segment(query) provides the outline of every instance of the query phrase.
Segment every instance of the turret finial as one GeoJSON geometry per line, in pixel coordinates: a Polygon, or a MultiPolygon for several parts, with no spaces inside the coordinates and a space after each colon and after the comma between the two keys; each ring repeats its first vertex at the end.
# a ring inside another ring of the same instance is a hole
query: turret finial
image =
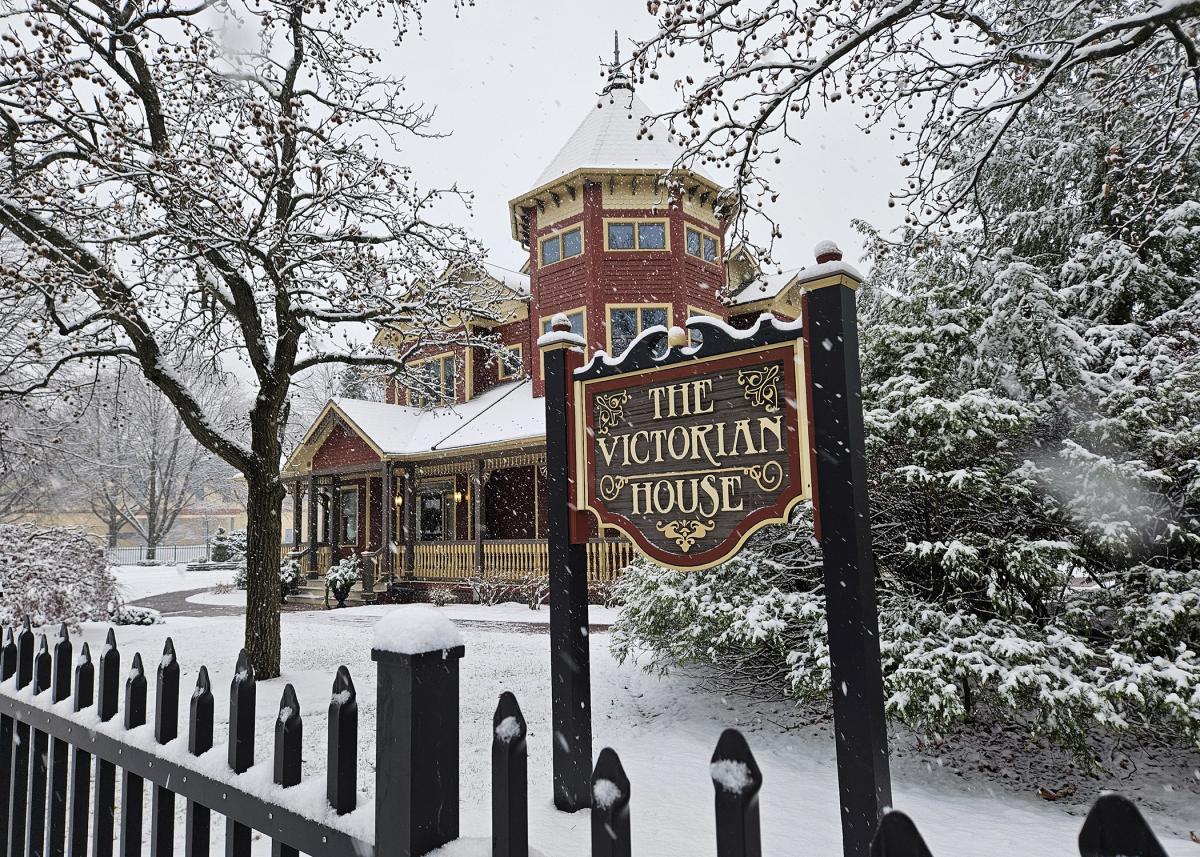
{"type": "Polygon", "coordinates": [[[632,92],[633,87],[629,77],[621,68],[619,45],[619,32],[614,29],[614,49],[613,62],[608,71],[608,81],[602,93],[607,94],[620,89],[632,92]]]}

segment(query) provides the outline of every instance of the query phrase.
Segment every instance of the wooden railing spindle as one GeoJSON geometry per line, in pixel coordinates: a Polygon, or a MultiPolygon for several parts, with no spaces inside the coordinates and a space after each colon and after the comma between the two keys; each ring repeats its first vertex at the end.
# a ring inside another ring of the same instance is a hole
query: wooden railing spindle
{"type": "MultiPolygon", "coordinates": [[[[301,779],[301,761],[303,726],[299,703],[293,685],[289,683],[285,685],[281,699],[279,713],[275,721],[273,782],[282,788],[298,785],[301,779]]],[[[272,857],[299,857],[299,850],[277,839],[272,839],[272,857]]]]}
{"type": "Polygon", "coordinates": [[[355,688],[348,669],[344,665],[339,667],[334,681],[328,713],[327,776],[327,801],[338,815],[346,814],[356,809],[357,793],[358,709],[355,688]]]}
{"type": "MultiPolygon", "coordinates": [[[[72,857],[88,857],[88,844],[89,799],[91,788],[91,755],[77,746],[73,749],[71,773],[68,854],[72,857]]],[[[93,705],[95,688],[95,671],[88,644],[84,641],[75,670],[73,710],[79,712],[93,705]]]]}
{"type": "MultiPolygon", "coordinates": [[[[141,854],[144,805],[144,779],[123,769],[121,796],[121,824],[119,850],[120,857],[137,857],[141,854]]],[[[127,731],[145,725],[147,716],[147,683],[140,653],[135,653],[126,683],[123,726],[127,731]]]]}
{"type": "MultiPolygon", "coordinates": [[[[157,669],[155,721],[154,726],[156,742],[161,745],[176,740],[178,733],[180,670],[172,639],[168,637],[157,669]]],[[[152,857],[172,857],[174,847],[175,796],[173,792],[161,785],[155,785],[152,792],[150,853],[152,857]]]]}
{"type": "MultiPolygon", "coordinates": [[[[214,728],[214,703],[209,676],[206,666],[201,666],[197,679],[197,684],[190,701],[188,751],[192,756],[199,756],[209,751],[213,746],[214,728]]],[[[210,849],[210,828],[211,814],[209,808],[190,800],[186,803],[185,837],[185,857],[208,857],[210,849]]]]}
{"type": "MultiPolygon", "coordinates": [[[[46,852],[49,857],[66,857],[66,823],[69,747],[65,741],[56,738],[51,741],[49,787],[49,813],[46,852]]],[[[64,622],[60,627],[53,654],[52,700],[56,703],[61,702],[69,697],[71,689],[72,663],[72,648],[67,627],[64,622]]]]}
{"type": "MultiPolygon", "coordinates": [[[[112,857],[115,831],[116,770],[114,763],[97,758],[93,808],[92,857],[112,857]]],[[[102,722],[107,722],[117,714],[118,706],[120,656],[116,643],[114,631],[110,628],[99,660],[97,698],[97,715],[102,722]]]]}
{"type": "MultiPolygon", "coordinates": [[[[17,720],[15,725],[12,755],[12,782],[9,808],[8,857],[20,857],[24,854],[25,842],[31,733],[29,724],[17,720]]],[[[27,687],[33,680],[34,635],[31,629],[30,620],[26,616],[21,630],[16,636],[16,685],[19,690],[27,687]]]]}
{"type": "MultiPolygon", "coordinates": [[[[7,846],[9,827],[9,805],[11,796],[14,726],[13,718],[3,714],[0,718],[0,847],[7,846]]],[[[0,648],[0,681],[6,681],[15,675],[17,667],[17,649],[11,627],[4,628],[3,642],[0,648]]]]}
{"type": "MultiPolygon", "coordinates": [[[[27,787],[28,802],[25,822],[28,857],[43,857],[45,844],[45,827],[47,803],[49,740],[48,733],[33,728],[27,787]]],[[[52,660],[46,635],[42,634],[39,639],[38,650],[34,658],[33,681],[33,691],[35,695],[46,693],[50,690],[53,675],[52,660]]]]}
{"type": "MultiPolygon", "coordinates": [[[[230,692],[228,765],[235,774],[243,773],[253,766],[256,692],[256,682],[254,670],[246,652],[243,648],[239,654],[230,692]]],[[[251,839],[251,829],[227,817],[226,826],[226,857],[250,857],[251,839]]]]}

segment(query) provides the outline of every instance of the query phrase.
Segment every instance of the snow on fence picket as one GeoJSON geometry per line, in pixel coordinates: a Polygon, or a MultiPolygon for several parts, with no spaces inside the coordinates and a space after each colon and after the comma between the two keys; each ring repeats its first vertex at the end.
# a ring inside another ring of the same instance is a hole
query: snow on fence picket
{"type": "MultiPolygon", "coordinates": [[[[143,838],[142,795],[146,782],[152,788],[149,849],[152,857],[170,857],[175,846],[176,799],[187,801],[183,839],[188,857],[208,857],[213,812],[226,816],[226,855],[250,857],[253,830],[273,838],[273,857],[424,854],[458,837],[458,663],[465,648],[447,619],[444,628],[431,627],[434,616],[412,614],[414,634],[394,618],[378,633],[372,655],[379,671],[374,812],[357,805],[358,705],[349,670],[337,670],[328,706],[328,752],[325,782],[301,782],[302,706],[290,684],[285,687],[275,723],[273,765],[255,764],[256,675],[242,651],[230,687],[228,757],[214,755],[214,699],[206,667],[201,667],[188,706],[188,735],[179,737],[180,667],[170,638],[157,665],[154,729],[146,728],[148,684],[140,653],[135,655],[125,681],[123,717],[117,724],[121,656],[112,630],[95,664],[86,643],[75,660],[65,625],[51,649],[45,633],[36,639],[28,619],[16,634],[7,627],[0,650],[0,846],[9,857],[112,857],[117,842],[122,857],[141,855],[143,838]],[[121,768],[121,801],[117,804],[116,771],[121,768]]],[[[492,857],[529,857],[526,723],[515,696],[505,691],[497,704],[492,727],[492,857]]],[[[763,776],[743,735],[729,728],[722,735],[711,759],[718,857],[761,857],[758,798],[763,776]]],[[[630,857],[631,786],[617,753],[606,747],[599,755],[592,775],[591,857],[630,857]]],[[[1081,857],[1167,857],[1134,804],[1111,793],[1095,801],[1078,838],[1081,857]]],[[[878,824],[871,856],[931,857],[914,823],[901,812],[888,812],[878,824]]]]}

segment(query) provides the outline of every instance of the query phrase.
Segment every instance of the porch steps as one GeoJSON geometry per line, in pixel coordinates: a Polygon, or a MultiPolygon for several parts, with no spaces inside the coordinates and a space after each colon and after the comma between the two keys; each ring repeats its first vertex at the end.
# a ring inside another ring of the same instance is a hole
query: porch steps
{"type": "MultiPolygon", "coordinates": [[[[301,579],[298,591],[287,598],[289,603],[305,604],[323,607],[325,606],[325,585],[323,577],[314,579],[301,579]]],[[[346,601],[347,606],[358,606],[364,603],[361,583],[355,583],[351,589],[346,601]]],[[[330,607],[335,606],[335,602],[331,593],[329,599],[330,607]]]]}

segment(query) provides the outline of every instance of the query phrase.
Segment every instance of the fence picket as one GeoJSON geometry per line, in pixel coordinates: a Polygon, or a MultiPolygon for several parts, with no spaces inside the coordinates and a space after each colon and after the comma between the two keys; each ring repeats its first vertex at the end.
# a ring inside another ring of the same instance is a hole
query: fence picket
{"type": "Polygon", "coordinates": [[[1105,794],[1096,800],[1086,818],[1078,838],[1080,857],[1167,857],[1166,853],[1136,806],[1129,800],[1117,794],[1105,794]]]}
{"type": "Polygon", "coordinates": [[[492,765],[492,857],[528,857],[528,801],[526,723],[515,695],[506,691],[500,696],[493,720],[492,765]]]}
{"type": "Polygon", "coordinates": [[[717,857],[762,857],[758,793],[762,785],[762,774],[744,736],[736,729],[725,729],[720,737],[710,762],[710,775],[714,784],[717,846],[717,857]]]}
{"type": "Polygon", "coordinates": [[[344,665],[339,667],[335,677],[328,713],[327,776],[327,800],[337,814],[343,815],[356,809],[358,710],[355,688],[349,670],[344,665]]]}
{"type": "MultiPolygon", "coordinates": [[[[69,745],[63,740],[56,738],[51,741],[49,787],[49,812],[46,851],[48,857],[65,857],[69,745]]],[[[64,622],[60,627],[53,654],[53,671],[51,698],[56,703],[61,702],[69,697],[71,689],[72,648],[67,627],[64,622]]]]}
{"type": "MultiPolygon", "coordinates": [[[[161,745],[174,740],[178,735],[180,669],[172,639],[168,637],[157,669],[155,721],[154,726],[156,742],[161,745]]],[[[172,857],[174,844],[175,796],[173,792],[161,785],[155,785],[152,790],[150,853],[152,857],[172,857]]]]}
{"type": "MultiPolygon", "coordinates": [[[[6,846],[9,832],[8,817],[11,790],[14,728],[14,719],[4,714],[0,719],[0,847],[6,846]]],[[[17,666],[17,649],[11,627],[4,627],[3,645],[0,648],[0,681],[6,681],[15,674],[17,666]]]]}
{"type": "MultiPolygon", "coordinates": [[[[72,857],[87,857],[88,845],[89,798],[91,787],[91,756],[85,751],[75,746],[73,753],[70,790],[71,798],[69,825],[68,854],[72,857]]],[[[84,642],[75,668],[73,710],[79,712],[94,705],[95,673],[88,644],[84,642]]]]}
{"type": "Polygon", "coordinates": [[[599,754],[592,774],[591,845],[591,857],[631,857],[630,808],[630,783],[616,752],[607,746],[599,754]]]}
{"type": "MultiPolygon", "coordinates": [[[[111,762],[98,758],[96,764],[93,812],[92,857],[112,857],[113,851],[115,825],[116,773],[115,765],[111,762]]],[[[97,714],[102,723],[110,720],[117,714],[120,662],[120,656],[116,643],[114,631],[110,628],[106,639],[105,646],[98,660],[97,714]]]]}
{"type": "MultiPolygon", "coordinates": [[[[121,796],[121,824],[119,850],[120,857],[138,857],[141,852],[144,805],[144,783],[143,778],[123,769],[121,796]]],[[[135,653],[126,683],[123,726],[127,730],[145,725],[147,714],[147,683],[140,653],[135,653]]]]}
{"type": "MultiPolygon", "coordinates": [[[[293,685],[289,683],[285,685],[281,699],[279,713],[275,721],[273,782],[283,788],[299,785],[301,778],[301,757],[303,726],[300,708],[293,685]]],[[[272,839],[272,857],[299,857],[299,850],[277,839],[272,839]]]]}
{"type": "MultiPolygon", "coordinates": [[[[214,703],[209,676],[206,666],[201,666],[190,702],[189,721],[188,752],[194,756],[199,756],[212,749],[214,733],[214,703]]],[[[185,836],[185,857],[208,857],[210,849],[210,830],[211,814],[209,808],[190,800],[186,803],[185,836]]]]}
{"type": "MultiPolygon", "coordinates": [[[[256,682],[254,670],[246,652],[243,648],[239,654],[230,691],[228,763],[234,773],[243,773],[253,765],[256,693],[256,682]]],[[[227,817],[226,826],[226,857],[250,857],[251,829],[227,817]]]]}
{"type": "MultiPolygon", "coordinates": [[[[31,731],[29,724],[17,720],[14,732],[14,744],[12,753],[11,794],[9,809],[8,854],[12,857],[20,857],[24,854],[26,825],[31,731]]],[[[31,629],[30,621],[27,616],[20,631],[16,636],[16,685],[19,690],[26,687],[33,681],[33,651],[34,635],[31,629]]]]}
{"type": "MultiPolygon", "coordinates": [[[[25,825],[28,857],[43,857],[45,842],[45,826],[47,802],[49,739],[48,733],[33,728],[30,758],[29,778],[27,785],[27,811],[25,825]]],[[[45,693],[50,690],[53,675],[52,660],[46,635],[42,633],[39,638],[38,651],[34,658],[33,681],[33,695],[45,693]]]]}
{"type": "Polygon", "coordinates": [[[881,819],[871,843],[870,852],[871,857],[933,857],[912,820],[903,812],[892,810],[885,813],[881,819]]]}

